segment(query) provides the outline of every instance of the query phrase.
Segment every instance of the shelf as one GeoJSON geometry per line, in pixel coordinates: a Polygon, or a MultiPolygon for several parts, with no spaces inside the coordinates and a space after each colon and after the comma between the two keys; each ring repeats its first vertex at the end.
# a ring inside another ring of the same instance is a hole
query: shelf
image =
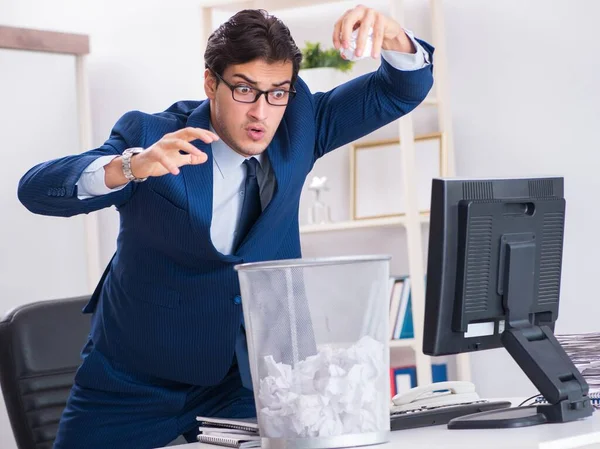
{"type": "Polygon", "coordinates": [[[429,96],[425,98],[421,104],[422,105],[426,105],[433,106],[438,104],[438,102],[436,98],[434,97],[429,97],[429,96]]]}
{"type": "Polygon", "coordinates": [[[228,0],[200,0],[199,6],[206,8],[214,8],[229,11],[238,11],[242,9],[259,7],[268,10],[279,10],[315,6],[327,3],[333,3],[341,0],[331,0],[327,1],[319,0],[287,0],[285,3],[278,0],[256,0],[252,1],[228,0]]]}
{"type": "Polygon", "coordinates": [[[416,344],[416,340],[414,339],[397,339],[395,340],[391,340],[389,344],[391,349],[392,348],[403,348],[405,347],[414,348],[416,344]]]}
{"type": "MultiPolygon", "coordinates": [[[[399,216],[397,217],[389,217],[366,219],[337,222],[313,225],[306,225],[300,226],[300,233],[302,234],[348,230],[366,228],[370,228],[396,226],[404,226],[406,223],[406,216],[399,216]]],[[[429,223],[429,212],[419,214],[419,221],[422,223],[429,223]]]]}

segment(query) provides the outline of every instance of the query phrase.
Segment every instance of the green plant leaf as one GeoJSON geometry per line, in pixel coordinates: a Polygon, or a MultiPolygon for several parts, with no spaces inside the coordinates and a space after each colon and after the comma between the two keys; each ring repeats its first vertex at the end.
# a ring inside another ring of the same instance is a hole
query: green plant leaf
{"type": "Polygon", "coordinates": [[[334,48],[324,50],[320,48],[320,43],[305,42],[305,47],[302,49],[303,59],[300,69],[305,69],[323,67],[329,67],[334,68],[343,72],[347,72],[352,69],[354,62],[343,59],[340,54],[339,51],[334,48]]]}

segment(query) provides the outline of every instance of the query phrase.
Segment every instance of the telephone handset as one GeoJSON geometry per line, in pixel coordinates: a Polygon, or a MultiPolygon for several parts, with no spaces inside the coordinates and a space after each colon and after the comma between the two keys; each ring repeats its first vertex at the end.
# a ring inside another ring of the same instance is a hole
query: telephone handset
{"type": "Polygon", "coordinates": [[[415,410],[413,409],[445,406],[459,404],[472,403],[480,400],[480,396],[476,393],[474,384],[466,381],[448,381],[444,382],[439,382],[424,386],[415,387],[404,393],[398,394],[392,398],[392,411],[415,410]]]}

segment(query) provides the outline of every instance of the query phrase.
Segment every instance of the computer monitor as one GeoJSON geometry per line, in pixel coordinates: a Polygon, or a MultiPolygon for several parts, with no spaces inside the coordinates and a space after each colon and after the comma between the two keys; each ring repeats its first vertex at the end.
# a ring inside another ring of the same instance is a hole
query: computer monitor
{"type": "Polygon", "coordinates": [[[487,428],[512,427],[550,422],[565,422],[592,415],[593,409],[588,396],[588,385],[554,336],[554,326],[558,316],[565,216],[564,181],[561,177],[544,178],[494,179],[459,179],[435,178],[432,183],[431,210],[427,270],[423,349],[424,354],[439,356],[504,347],[546,399],[547,405],[499,410],[455,419],[449,423],[448,428],[487,428]]]}

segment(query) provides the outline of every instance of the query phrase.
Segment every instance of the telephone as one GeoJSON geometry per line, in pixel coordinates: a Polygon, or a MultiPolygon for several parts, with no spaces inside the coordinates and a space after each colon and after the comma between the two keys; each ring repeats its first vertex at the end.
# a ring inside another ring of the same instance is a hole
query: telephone
{"type": "Polygon", "coordinates": [[[466,381],[448,381],[444,382],[439,382],[424,386],[415,387],[404,393],[398,394],[392,398],[392,412],[398,412],[408,410],[434,408],[453,405],[473,403],[481,400],[478,394],[476,393],[474,384],[466,381]]]}

